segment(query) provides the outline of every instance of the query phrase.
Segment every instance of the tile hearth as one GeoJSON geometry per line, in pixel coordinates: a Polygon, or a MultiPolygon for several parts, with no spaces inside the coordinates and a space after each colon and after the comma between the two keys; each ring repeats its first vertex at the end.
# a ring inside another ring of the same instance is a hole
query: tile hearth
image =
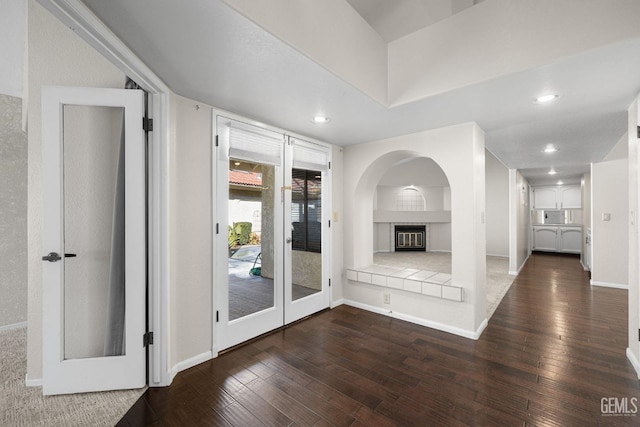
{"type": "MultiPolygon", "coordinates": [[[[423,271],[427,274],[431,272],[435,272],[447,274],[450,280],[451,266],[451,253],[439,252],[381,252],[374,254],[373,265],[367,267],[373,267],[374,271],[362,271],[366,274],[372,274],[371,285],[386,286],[381,278],[374,276],[384,272],[389,272],[390,267],[396,271],[404,270],[423,271]]],[[[486,295],[486,311],[487,319],[490,319],[515,278],[515,276],[508,274],[508,258],[492,256],[487,256],[487,275],[485,291],[486,295]]],[[[421,289],[418,293],[428,296],[430,286],[423,283],[423,289],[428,292],[423,294],[421,289]]],[[[416,276],[418,282],[423,282],[423,277],[416,276]]],[[[430,276],[431,282],[436,280],[436,276],[430,276]]],[[[397,281],[392,280],[392,284],[397,284],[397,281]]],[[[356,271],[365,269],[350,269],[356,271]]],[[[444,282],[439,284],[447,286],[444,282]]],[[[433,289],[437,292],[438,288],[433,289]]]]}
{"type": "Polygon", "coordinates": [[[451,275],[447,273],[440,273],[432,271],[382,265],[376,264],[361,268],[347,269],[346,273],[349,280],[416,293],[422,294],[438,298],[456,301],[463,301],[464,296],[462,288],[451,285],[451,275]]]}

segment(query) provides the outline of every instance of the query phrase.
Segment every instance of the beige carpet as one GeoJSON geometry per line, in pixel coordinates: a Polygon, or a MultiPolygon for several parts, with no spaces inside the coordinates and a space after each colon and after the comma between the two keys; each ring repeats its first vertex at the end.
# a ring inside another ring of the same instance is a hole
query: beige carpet
{"type": "MultiPolygon", "coordinates": [[[[451,254],[439,252],[396,252],[392,253],[378,253],[374,254],[374,263],[378,264],[409,268],[413,268],[451,274],[451,254]]],[[[491,256],[487,256],[486,273],[486,311],[487,319],[490,319],[504,296],[513,282],[515,276],[508,275],[508,258],[491,256]]]]}
{"type": "Polygon", "coordinates": [[[0,331],[0,425],[8,427],[25,426],[114,426],[139,398],[145,389],[56,396],[43,396],[41,387],[25,387],[26,361],[26,328],[0,331]]]}

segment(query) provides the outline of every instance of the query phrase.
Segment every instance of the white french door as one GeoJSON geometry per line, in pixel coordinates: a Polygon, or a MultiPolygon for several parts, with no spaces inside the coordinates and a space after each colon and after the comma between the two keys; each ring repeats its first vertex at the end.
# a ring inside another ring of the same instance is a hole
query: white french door
{"type": "Polygon", "coordinates": [[[284,323],[288,324],[330,306],[329,271],[330,208],[329,199],[329,147],[294,138],[289,138],[285,184],[289,191],[284,192],[285,254],[285,294],[284,323]]]}
{"type": "Polygon", "coordinates": [[[247,124],[221,116],[216,116],[217,147],[215,151],[216,207],[216,273],[214,277],[216,290],[216,332],[219,351],[228,348],[328,307],[330,302],[328,277],[329,217],[329,201],[328,147],[290,138],[282,133],[247,124]]]}
{"type": "Polygon", "coordinates": [[[43,389],[44,395],[138,388],[146,384],[146,360],[143,338],[145,330],[145,152],[142,122],[144,108],[142,91],[92,88],[42,87],[43,205],[43,389]]]}
{"type": "Polygon", "coordinates": [[[281,190],[283,186],[284,135],[219,116],[216,120],[217,135],[216,160],[216,171],[217,191],[214,198],[217,202],[216,247],[217,267],[214,279],[217,286],[217,329],[219,348],[225,349],[282,326],[283,316],[283,281],[282,252],[277,249],[283,246],[281,190]]]}

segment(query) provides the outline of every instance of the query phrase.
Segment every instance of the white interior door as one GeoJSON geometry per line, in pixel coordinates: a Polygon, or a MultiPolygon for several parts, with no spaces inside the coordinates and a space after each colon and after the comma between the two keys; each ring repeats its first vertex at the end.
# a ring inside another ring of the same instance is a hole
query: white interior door
{"type": "Polygon", "coordinates": [[[287,152],[287,164],[285,180],[285,186],[289,191],[285,192],[285,277],[285,325],[329,307],[330,303],[329,261],[330,231],[329,164],[330,152],[328,146],[313,143],[290,137],[287,152]]]}
{"type": "Polygon", "coordinates": [[[143,92],[137,90],[55,87],[44,87],[42,92],[43,204],[43,391],[46,395],[144,387],[146,380],[146,363],[143,337],[145,330],[145,151],[142,125],[143,109],[143,92]]]}

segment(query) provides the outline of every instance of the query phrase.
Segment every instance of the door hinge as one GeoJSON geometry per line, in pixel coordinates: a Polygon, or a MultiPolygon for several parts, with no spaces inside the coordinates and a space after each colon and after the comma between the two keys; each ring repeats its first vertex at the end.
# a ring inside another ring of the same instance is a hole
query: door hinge
{"type": "Polygon", "coordinates": [[[219,234],[219,223],[216,223],[216,234],[219,234]]]}
{"type": "Polygon", "coordinates": [[[149,132],[153,131],[153,119],[151,118],[143,117],[143,126],[142,126],[144,131],[149,132]]]}
{"type": "Polygon", "coordinates": [[[637,126],[637,138],[640,138],[640,126],[637,126]]]}
{"type": "Polygon", "coordinates": [[[216,311],[216,323],[220,322],[219,321],[219,311],[216,311]]]}
{"type": "Polygon", "coordinates": [[[639,334],[638,339],[640,342],[640,330],[639,328],[638,332],[639,334]]]}
{"type": "Polygon", "coordinates": [[[330,229],[331,225],[331,220],[328,220],[328,226],[330,229]]]}
{"type": "Polygon", "coordinates": [[[219,145],[219,137],[217,134],[215,137],[215,146],[218,147],[219,145]]]}
{"type": "Polygon", "coordinates": [[[143,335],[143,347],[146,347],[150,345],[153,345],[153,332],[148,332],[144,334],[143,335]]]}
{"type": "Polygon", "coordinates": [[[328,162],[328,168],[330,171],[331,167],[331,162],[328,162]]]}
{"type": "Polygon", "coordinates": [[[329,278],[328,281],[328,286],[331,287],[331,278],[329,278]]]}

